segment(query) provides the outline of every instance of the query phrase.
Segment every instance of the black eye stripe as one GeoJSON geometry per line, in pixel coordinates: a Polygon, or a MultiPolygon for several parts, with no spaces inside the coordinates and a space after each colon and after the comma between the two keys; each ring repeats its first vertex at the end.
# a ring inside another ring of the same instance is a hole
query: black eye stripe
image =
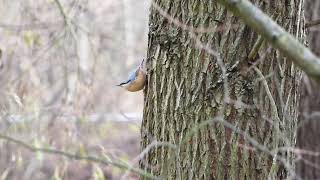
{"type": "Polygon", "coordinates": [[[129,83],[131,81],[129,80],[126,82],[121,83],[117,86],[121,86],[129,83]]]}
{"type": "Polygon", "coordinates": [[[127,84],[132,80],[128,80],[128,81],[123,84],[127,84]]]}

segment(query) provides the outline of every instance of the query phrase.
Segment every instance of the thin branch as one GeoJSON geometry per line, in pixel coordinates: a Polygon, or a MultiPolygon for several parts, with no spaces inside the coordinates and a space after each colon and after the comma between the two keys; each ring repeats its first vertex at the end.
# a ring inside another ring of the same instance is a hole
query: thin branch
{"type": "Polygon", "coordinates": [[[77,40],[77,36],[75,31],[73,27],[71,25],[73,22],[71,18],[69,18],[60,1],[61,0],[55,0],[55,1],[57,5],[61,15],[62,15],[64,23],[67,28],[69,28],[70,31],[72,36],[73,36],[74,40],[77,40]]]}
{"type": "MultiPolygon", "coordinates": [[[[222,119],[218,119],[211,120],[222,124],[226,127],[230,129],[236,133],[241,135],[247,140],[255,147],[261,151],[271,155],[272,157],[273,155],[273,163],[277,163],[277,160],[281,161],[285,167],[288,172],[289,170],[290,175],[295,177],[295,178],[300,180],[301,178],[297,175],[292,167],[289,162],[285,161],[287,160],[279,155],[278,156],[279,148],[273,149],[272,151],[270,150],[265,146],[261,144],[256,140],[253,138],[248,134],[242,130],[228,122],[222,119]]],[[[274,166],[273,164],[271,168],[274,166]]]]}
{"type": "Polygon", "coordinates": [[[314,20],[306,23],[305,26],[307,28],[309,28],[315,26],[320,25],[320,19],[316,20],[314,20]]]}
{"type": "Polygon", "coordinates": [[[163,146],[171,148],[175,150],[176,152],[177,148],[176,145],[172,144],[168,142],[162,142],[154,141],[151,143],[143,150],[142,151],[132,162],[132,166],[129,168],[127,170],[121,178],[120,180],[128,179],[127,178],[127,177],[131,169],[135,163],[139,162],[139,160],[143,160],[144,157],[154,148],[163,146]]]}
{"type": "Polygon", "coordinates": [[[55,0],[55,2],[57,5],[61,14],[63,17],[64,22],[67,26],[68,22],[68,17],[60,1],[59,0],[55,0]]]}
{"type": "Polygon", "coordinates": [[[254,46],[250,52],[248,56],[248,59],[252,61],[253,61],[255,60],[259,50],[263,43],[264,40],[260,35],[257,40],[254,45],[254,46]]]}
{"type": "Polygon", "coordinates": [[[59,21],[55,22],[45,23],[42,22],[40,23],[28,24],[8,24],[0,22],[0,28],[2,28],[8,30],[14,31],[29,30],[35,30],[33,29],[40,30],[45,30],[50,28],[54,28],[61,25],[62,23],[59,21]]]}
{"type": "MultiPolygon", "coordinates": [[[[272,132],[273,138],[273,143],[272,141],[273,149],[277,149],[279,145],[279,142],[280,138],[278,138],[283,136],[281,135],[280,134],[280,120],[276,104],[274,99],[272,95],[267,81],[262,73],[258,68],[254,67],[254,69],[258,75],[262,80],[262,83],[265,89],[267,95],[269,99],[271,108],[271,114],[273,122],[274,130],[273,134],[272,132]]],[[[270,172],[271,174],[275,173],[274,170],[276,170],[277,163],[273,162],[272,165],[270,172]]],[[[275,157],[274,160],[276,160],[275,157]]]]}
{"type": "Polygon", "coordinates": [[[311,77],[314,78],[320,85],[320,59],[290,34],[285,31],[285,30],[272,20],[269,16],[262,12],[259,8],[255,7],[252,3],[247,0],[218,0],[218,2],[225,6],[225,7],[243,20],[244,20],[247,25],[252,28],[258,33],[271,43],[274,47],[278,49],[288,57],[305,72],[311,77]]]}
{"type": "Polygon", "coordinates": [[[30,145],[24,142],[11,137],[0,133],[0,139],[3,139],[9,142],[15,143],[16,144],[20,146],[33,152],[40,152],[44,153],[57,155],[69,158],[69,159],[84,160],[101,164],[108,166],[110,165],[123,169],[127,169],[142,176],[144,176],[151,179],[160,179],[140,169],[134,168],[132,166],[122,163],[116,162],[98,157],[87,155],[89,156],[83,156],[76,154],[71,153],[55,149],[45,148],[41,148],[30,145]]]}
{"type": "Polygon", "coordinates": [[[216,32],[218,28],[214,27],[200,27],[196,28],[192,26],[187,25],[187,24],[182,22],[170,15],[162,8],[153,0],[151,2],[152,7],[157,11],[158,11],[160,15],[166,18],[169,22],[174,24],[176,26],[180,28],[189,32],[196,33],[203,33],[216,32]]]}

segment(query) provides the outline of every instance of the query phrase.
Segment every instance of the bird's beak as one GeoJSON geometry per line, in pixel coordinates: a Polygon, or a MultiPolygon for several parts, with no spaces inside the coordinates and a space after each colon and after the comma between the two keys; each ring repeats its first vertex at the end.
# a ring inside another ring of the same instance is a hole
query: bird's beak
{"type": "Polygon", "coordinates": [[[127,83],[122,83],[124,82],[121,83],[115,86],[120,86],[121,87],[127,83]]]}

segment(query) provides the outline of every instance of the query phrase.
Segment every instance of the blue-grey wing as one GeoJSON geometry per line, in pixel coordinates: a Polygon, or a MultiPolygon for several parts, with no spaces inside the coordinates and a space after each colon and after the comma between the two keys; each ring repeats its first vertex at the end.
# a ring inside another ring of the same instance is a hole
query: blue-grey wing
{"type": "Polygon", "coordinates": [[[136,71],[138,70],[134,69],[136,70],[131,71],[129,74],[128,80],[130,81],[134,81],[136,78],[136,71]]]}
{"type": "Polygon", "coordinates": [[[123,82],[116,86],[122,86],[127,84],[135,80],[136,78],[136,73],[137,69],[136,69],[132,71],[131,71],[128,76],[128,79],[127,80],[123,82]]]}

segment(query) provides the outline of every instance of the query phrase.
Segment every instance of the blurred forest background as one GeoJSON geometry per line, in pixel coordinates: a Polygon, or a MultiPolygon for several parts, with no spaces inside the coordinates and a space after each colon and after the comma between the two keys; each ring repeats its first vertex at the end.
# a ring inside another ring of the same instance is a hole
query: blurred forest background
{"type": "MultiPolygon", "coordinates": [[[[138,65],[146,55],[148,27],[148,20],[150,1],[118,0],[97,1],[81,0],[0,0],[0,132],[11,136],[35,147],[42,148],[53,147],[57,149],[81,155],[98,155],[114,161],[132,164],[138,168],[140,132],[140,126],[143,104],[143,92],[129,93],[115,85],[127,78],[128,72],[138,65]]],[[[99,179],[138,179],[137,175],[113,166],[105,166],[86,161],[78,161],[55,155],[30,151],[24,147],[0,139],[0,180],[9,179],[32,179],[36,180],[49,179],[68,179],[72,180],[99,179]]],[[[318,132],[319,124],[305,123],[299,128],[300,134],[298,141],[299,147],[311,150],[320,150],[319,143],[315,144],[314,134],[306,135],[311,132],[318,132]],[[310,136],[309,141],[304,140],[310,136]]],[[[308,112],[319,110],[319,101],[310,101],[310,99],[319,99],[318,86],[311,84],[307,84],[304,88],[302,112],[308,112]]],[[[320,18],[320,0],[307,0],[309,4],[306,9],[306,21],[320,18]]],[[[319,26],[309,28],[308,40],[311,47],[319,56],[319,26]]],[[[317,170],[320,159],[310,156],[305,158],[313,162],[312,166],[317,170]]],[[[300,172],[306,171],[305,166],[297,165],[300,172]]]]}
{"type": "MultiPolygon", "coordinates": [[[[0,68],[0,131],[36,147],[52,147],[68,152],[93,155],[102,154],[117,161],[130,162],[139,154],[139,136],[143,104],[143,92],[130,93],[116,86],[127,78],[128,73],[140,63],[146,52],[148,30],[147,25],[149,5],[149,1],[119,0],[96,1],[82,0],[47,0],[43,1],[31,0],[0,0],[0,47],[1,51],[0,68]]],[[[0,140],[0,179],[95,179],[118,179],[125,173],[118,168],[102,166],[84,161],[74,161],[58,156],[32,152],[22,147],[0,140]]],[[[125,179],[137,179],[136,175],[127,174],[125,179]]],[[[139,165],[136,159],[135,164],[139,165]]]]}

